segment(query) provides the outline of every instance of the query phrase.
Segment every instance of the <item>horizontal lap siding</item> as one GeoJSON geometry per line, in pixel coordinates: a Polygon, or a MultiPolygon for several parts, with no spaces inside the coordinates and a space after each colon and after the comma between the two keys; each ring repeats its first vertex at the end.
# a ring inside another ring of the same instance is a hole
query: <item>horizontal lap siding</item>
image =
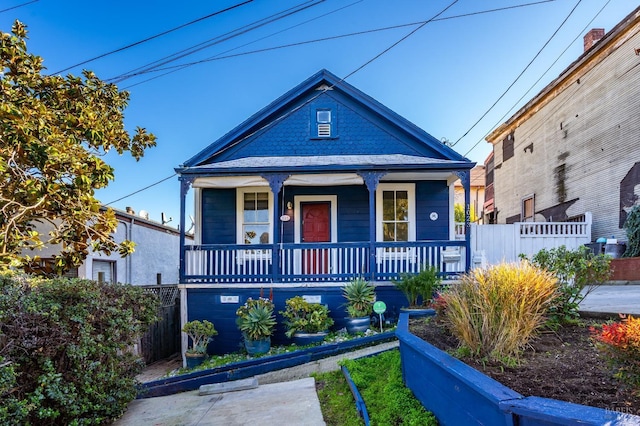
{"type": "MultiPolygon", "coordinates": [[[[218,354],[234,352],[241,348],[241,333],[237,330],[235,313],[238,307],[245,302],[248,297],[256,298],[260,296],[260,290],[243,288],[213,289],[200,288],[187,290],[187,306],[188,320],[208,320],[213,322],[218,333],[209,347],[209,353],[218,354]],[[239,303],[220,303],[220,295],[229,296],[239,296],[239,303]]],[[[298,295],[321,296],[321,303],[329,306],[331,316],[335,322],[333,330],[338,330],[344,327],[346,314],[344,306],[345,301],[341,294],[341,287],[293,288],[283,288],[279,287],[273,289],[273,298],[276,308],[277,329],[272,339],[272,345],[288,344],[292,342],[284,336],[285,329],[282,316],[279,312],[285,309],[285,300],[298,295]]],[[[385,302],[387,306],[387,313],[392,312],[397,319],[401,307],[406,306],[406,300],[402,294],[392,286],[385,286],[376,288],[377,299],[385,302]]],[[[270,286],[265,286],[263,290],[263,297],[269,297],[270,286]]]]}
{"type": "Polygon", "coordinates": [[[449,236],[448,224],[449,220],[449,190],[445,181],[422,181],[416,183],[416,236],[417,240],[447,240],[449,236]],[[438,216],[437,220],[431,220],[430,215],[434,211],[438,216]]]}
{"type": "Polygon", "coordinates": [[[236,244],[236,189],[202,189],[202,244],[236,244]]]}

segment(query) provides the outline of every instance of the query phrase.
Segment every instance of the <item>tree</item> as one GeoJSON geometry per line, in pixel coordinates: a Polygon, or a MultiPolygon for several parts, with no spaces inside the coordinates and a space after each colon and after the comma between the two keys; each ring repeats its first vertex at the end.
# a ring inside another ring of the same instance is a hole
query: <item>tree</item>
{"type": "Polygon", "coordinates": [[[113,148],[120,154],[128,151],[138,161],[146,148],[155,146],[155,136],[139,126],[132,138],[124,128],[124,109],[127,105],[130,94],[100,80],[91,71],[83,71],[83,77],[51,75],[43,75],[43,59],[28,53],[26,45],[27,32],[24,24],[16,20],[10,33],[0,33],[0,217],[0,266],[26,267],[38,258],[29,256],[30,251],[49,245],[59,244],[61,248],[52,268],[58,273],[81,264],[91,250],[108,253],[117,250],[123,256],[133,251],[134,244],[128,240],[118,245],[111,236],[118,224],[112,209],[101,209],[100,202],[94,197],[95,190],[105,187],[114,179],[114,169],[99,158],[113,148]],[[36,228],[39,223],[51,230],[47,233],[39,232],[36,228]]]}
{"type": "MultiPolygon", "coordinates": [[[[465,221],[465,217],[464,206],[461,204],[456,203],[454,206],[454,217],[455,222],[459,223],[463,223],[465,221]]],[[[476,216],[474,208],[470,208],[470,222],[473,223],[477,221],[477,217],[476,216]]]]}

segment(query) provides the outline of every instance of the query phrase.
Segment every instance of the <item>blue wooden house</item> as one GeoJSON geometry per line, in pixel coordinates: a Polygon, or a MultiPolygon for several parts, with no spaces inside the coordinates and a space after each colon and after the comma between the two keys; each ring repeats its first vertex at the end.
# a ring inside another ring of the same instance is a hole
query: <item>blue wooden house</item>
{"type": "MultiPolygon", "coordinates": [[[[467,212],[469,208],[470,169],[476,165],[416,126],[326,70],[322,70],[275,101],[177,168],[181,183],[181,230],[185,230],[185,197],[189,190],[195,191],[195,239],[193,244],[181,243],[180,274],[183,320],[210,319],[220,332],[209,351],[224,352],[237,350],[241,337],[235,326],[235,309],[249,297],[272,295],[279,311],[287,298],[298,295],[329,305],[338,328],[345,314],[340,289],[344,282],[360,276],[376,283],[378,300],[384,300],[391,311],[407,303],[390,282],[404,272],[417,272],[427,265],[436,265],[444,276],[456,275],[467,270],[470,264],[469,239],[455,239],[454,214],[454,182],[461,178],[466,194],[465,201],[467,212]]],[[[284,341],[280,327],[274,339],[275,343],[284,341]]]]}

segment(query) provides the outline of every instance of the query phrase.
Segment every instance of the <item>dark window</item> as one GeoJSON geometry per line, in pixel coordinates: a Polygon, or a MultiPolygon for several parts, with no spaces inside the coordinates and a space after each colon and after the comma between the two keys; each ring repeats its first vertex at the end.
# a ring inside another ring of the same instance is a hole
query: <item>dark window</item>
{"type": "Polygon", "coordinates": [[[514,140],[515,142],[514,132],[511,132],[503,141],[503,162],[509,159],[514,156],[514,140]]]}

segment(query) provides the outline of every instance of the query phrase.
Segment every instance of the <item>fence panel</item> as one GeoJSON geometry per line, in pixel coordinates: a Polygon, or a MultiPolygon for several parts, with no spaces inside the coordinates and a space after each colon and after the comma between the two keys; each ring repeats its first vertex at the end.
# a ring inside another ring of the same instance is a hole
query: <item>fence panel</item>
{"type": "Polygon", "coordinates": [[[177,285],[156,285],[152,286],[144,286],[144,290],[157,295],[161,302],[161,306],[159,312],[160,319],[151,325],[146,333],[141,337],[139,347],[139,354],[147,364],[163,359],[169,358],[172,355],[181,351],[180,342],[180,312],[179,293],[177,285]]]}

